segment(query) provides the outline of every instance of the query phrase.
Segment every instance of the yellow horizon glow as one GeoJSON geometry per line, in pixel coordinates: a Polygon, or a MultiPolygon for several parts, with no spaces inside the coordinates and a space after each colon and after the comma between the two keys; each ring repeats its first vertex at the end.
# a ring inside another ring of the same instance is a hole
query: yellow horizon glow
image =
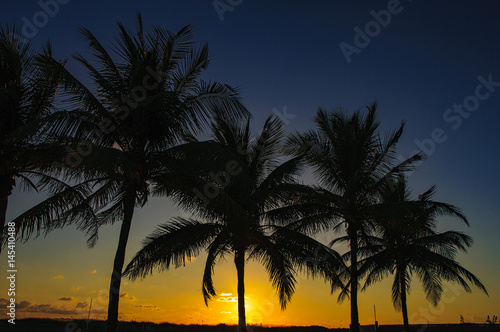
{"type": "MultiPolygon", "coordinates": [[[[204,266],[204,257],[200,256],[184,267],[162,273],[157,273],[141,281],[123,281],[120,302],[120,321],[139,321],[159,323],[218,325],[216,324],[237,324],[236,272],[229,259],[216,267],[214,281],[218,292],[216,297],[205,307],[201,293],[201,273],[204,266]],[[179,287],[177,283],[182,283],[183,287],[179,287]]],[[[304,326],[317,325],[333,328],[347,327],[349,323],[349,305],[347,301],[341,304],[336,303],[337,294],[329,295],[329,287],[321,280],[308,279],[300,274],[296,292],[286,311],[281,311],[276,293],[271,287],[264,269],[258,262],[249,262],[247,266],[245,299],[247,323],[251,325],[276,326],[304,326]]],[[[29,283],[34,295],[32,299],[22,296],[22,300],[33,301],[38,305],[50,304],[56,307],[70,309],[79,303],[92,301],[91,319],[106,319],[108,278],[99,272],[95,273],[87,272],[89,278],[77,286],[73,285],[73,278],[65,271],[61,272],[68,277],[53,279],[53,273],[47,271],[34,278],[26,275],[20,279],[27,288],[29,283]],[[34,279],[45,278],[44,282],[58,298],[65,294],[72,299],[68,304],[48,296],[47,292],[35,292],[36,286],[34,279]],[[94,289],[97,284],[105,286],[98,289],[94,289]],[[97,280],[92,281],[92,276],[98,276],[97,280]]],[[[410,319],[410,323],[458,323],[459,314],[463,314],[467,322],[485,322],[477,315],[477,311],[492,315],[499,310],[488,312],[483,305],[492,300],[477,291],[469,294],[455,286],[446,291],[441,303],[436,309],[426,301],[423,293],[415,280],[408,303],[410,319]],[[476,306],[476,313],[468,314],[469,308],[476,306]]],[[[359,304],[360,321],[362,325],[373,324],[373,305],[377,305],[377,318],[380,324],[401,324],[401,314],[394,311],[390,298],[391,280],[387,280],[359,294],[359,304]]],[[[61,315],[36,312],[19,313],[18,318],[58,318],[87,319],[88,309],[88,305],[72,315],[61,315]]]]}
{"type": "MultiPolygon", "coordinates": [[[[97,246],[92,249],[85,249],[85,237],[79,232],[70,228],[54,231],[45,238],[39,238],[17,246],[17,287],[16,302],[30,307],[31,311],[19,310],[16,318],[47,318],[86,319],[91,298],[92,302],[91,319],[106,319],[109,280],[119,229],[119,224],[103,228],[97,246]]],[[[235,297],[237,293],[236,271],[233,262],[233,257],[228,255],[215,268],[214,280],[217,296],[205,306],[201,292],[201,285],[206,255],[203,253],[182,267],[160,273],[156,271],[145,279],[133,281],[123,279],[120,294],[125,294],[120,300],[120,321],[146,321],[158,323],[166,322],[177,324],[237,324],[237,302],[217,301],[222,297],[235,297]]],[[[276,291],[272,288],[264,267],[257,262],[253,261],[246,264],[245,288],[247,324],[261,324],[265,326],[306,326],[317,325],[333,328],[347,328],[350,320],[349,302],[337,303],[337,293],[330,295],[330,287],[320,279],[309,279],[304,275],[297,275],[298,284],[292,300],[285,311],[281,311],[276,291]]],[[[408,302],[410,323],[458,323],[460,313],[464,316],[466,322],[484,323],[486,316],[500,315],[500,286],[497,281],[500,270],[499,264],[487,264],[472,257],[487,257],[488,248],[477,242],[468,255],[459,256],[459,261],[479,277],[487,287],[490,298],[474,287],[471,294],[451,288],[441,305],[435,308],[427,302],[418,280],[414,276],[408,302]]],[[[376,305],[378,323],[383,324],[402,324],[402,315],[394,310],[391,300],[391,277],[359,294],[359,312],[361,325],[369,325],[374,323],[373,306],[376,305]]],[[[150,233],[158,223],[158,218],[141,210],[136,217],[138,222],[133,224],[127,251],[126,263],[140,248],[142,239],[150,233]]],[[[0,254],[0,269],[7,270],[7,257],[0,254]]],[[[7,289],[7,278],[0,278],[0,291],[7,289]]],[[[169,220],[168,216],[162,216],[160,220],[169,220]]],[[[0,298],[8,299],[5,293],[0,298]]]]}

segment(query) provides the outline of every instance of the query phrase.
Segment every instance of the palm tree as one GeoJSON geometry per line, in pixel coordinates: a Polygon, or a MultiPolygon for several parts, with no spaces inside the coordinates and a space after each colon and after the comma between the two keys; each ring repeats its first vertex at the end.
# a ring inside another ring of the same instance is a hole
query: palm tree
{"type": "MultiPolygon", "coordinates": [[[[51,173],[53,163],[64,155],[62,148],[53,141],[47,141],[40,132],[46,118],[54,112],[54,105],[58,82],[49,70],[38,65],[42,59],[51,57],[51,44],[47,43],[41,53],[37,54],[31,49],[29,41],[22,38],[19,30],[14,26],[0,26],[0,203],[0,229],[4,229],[8,205],[8,199],[16,185],[22,188],[38,190],[43,188],[47,188],[54,193],[64,190],[69,191],[68,186],[51,173]]],[[[46,212],[55,215],[62,213],[68,207],[81,202],[82,196],[75,193],[71,198],[68,194],[63,204],[53,205],[51,210],[46,212]]],[[[0,244],[3,244],[3,232],[0,232],[0,244]]]]}
{"type": "MultiPolygon", "coordinates": [[[[265,266],[271,282],[277,290],[282,310],[284,309],[294,293],[296,281],[294,276],[297,270],[304,270],[314,275],[319,274],[332,282],[336,280],[336,272],[341,265],[338,255],[328,247],[286,225],[287,220],[280,220],[277,214],[272,219],[267,216],[274,209],[285,209],[287,204],[293,204],[292,198],[307,187],[297,184],[294,177],[301,168],[300,157],[283,162],[279,154],[283,132],[283,125],[278,119],[269,117],[266,122],[261,133],[252,140],[250,136],[249,123],[240,128],[235,121],[216,119],[212,129],[215,142],[206,150],[206,154],[199,156],[200,160],[209,159],[210,166],[200,162],[196,173],[176,175],[179,181],[176,197],[181,206],[193,212],[199,219],[176,218],[170,223],[164,224],[144,240],[143,247],[134,257],[127,267],[125,274],[132,279],[143,278],[152,273],[155,267],[162,270],[183,265],[188,257],[196,257],[204,247],[208,253],[203,277],[202,291],[205,303],[217,294],[211,278],[217,261],[226,254],[234,254],[234,262],[237,272],[238,313],[239,317],[238,332],[246,331],[244,278],[246,259],[256,259],[265,266]],[[192,188],[208,188],[210,184],[212,189],[210,197],[200,198],[192,188]],[[314,256],[323,258],[320,265],[314,256]]],[[[286,213],[281,213],[282,218],[286,218],[286,213]]]]}
{"type": "Polygon", "coordinates": [[[396,145],[403,132],[404,123],[395,131],[381,138],[379,132],[379,124],[376,114],[377,104],[367,107],[368,112],[364,116],[359,110],[349,116],[342,110],[331,112],[319,108],[315,120],[317,129],[291,135],[288,141],[288,153],[295,155],[305,154],[306,159],[319,183],[319,186],[314,194],[301,197],[301,201],[297,206],[297,210],[303,217],[302,223],[304,229],[320,231],[326,229],[340,231],[344,225],[348,238],[350,267],[346,274],[348,282],[342,290],[339,300],[350,296],[351,314],[351,331],[359,332],[359,323],[357,297],[358,289],[358,247],[361,241],[369,235],[373,225],[373,208],[378,202],[378,192],[385,182],[396,174],[408,170],[413,162],[421,159],[421,155],[417,154],[396,166],[394,164],[396,145]]]}
{"type": "MultiPolygon", "coordinates": [[[[135,35],[118,22],[119,35],[116,40],[114,53],[110,54],[94,35],[84,27],[80,29],[82,36],[87,40],[96,64],[91,63],[78,53],[74,58],[86,68],[92,80],[94,90],[90,89],[76,78],[61,64],[51,58],[46,58],[43,65],[54,73],[54,77],[62,84],[61,104],[69,109],[52,115],[44,128],[49,137],[64,138],[68,152],[60,168],[64,177],[93,188],[92,193],[86,193],[86,200],[71,211],[68,218],[55,222],[55,227],[62,227],[88,205],[98,212],[97,219],[91,220],[89,227],[121,221],[121,228],[110,283],[107,332],[117,332],[119,294],[127,242],[135,208],[145,206],[157,177],[168,172],[170,165],[177,157],[176,147],[188,131],[197,132],[206,122],[207,117],[217,114],[224,114],[235,117],[249,114],[242,105],[235,89],[219,82],[203,82],[199,77],[209,63],[207,44],[198,49],[193,46],[193,28],[188,25],[175,34],[160,27],[154,27],[149,33],[143,30],[142,16],[137,14],[137,31],[135,35]]],[[[54,226],[43,224],[36,215],[41,206],[19,219],[28,230],[54,226]]],[[[97,239],[97,232],[91,233],[90,245],[97,239]]]]}
{"type": "Polygon", "coordinates": [[[407,295],[410,291],[411,278],[415,273],[422,283],[428,299],[432,304],[437,305],[443,292],[441,280],[459,283],[467,292],[471,291],[468,281],[487,294],[485,287],[473,274],[459,264],[455,259],[458,251],[465,251],[472,243],[472,239],[463,233],[455,231],[436,232],[436,217],[445,215],[459,218],[468,225],[468,221],[458,208],[449,204],[432,200],[435,190],[434,186],[419,196],[417,200],[411,200],[411,195],[404,177],[400,177],[381,191],[381,202],[393,206],[390,214],[378,215],[382,218],[378,222],[377,232],[378,236],[372,239],[371,243],[359,250],[368,257],[361,259],[359,273],[367,276],[363,289],[376,282],[381,280],[389,274],[394,274],[394,280],[392,288],[392,298],[395,309],[402,312],[405,331],[409,331],[409,326],[407,306],[407,295]]]}

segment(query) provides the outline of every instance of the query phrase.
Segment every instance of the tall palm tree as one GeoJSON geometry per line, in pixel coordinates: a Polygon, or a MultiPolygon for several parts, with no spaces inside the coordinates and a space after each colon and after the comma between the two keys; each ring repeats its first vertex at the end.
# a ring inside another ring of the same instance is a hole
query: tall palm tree
{"type": "MultiPolygon", "coordinates": [[[[455,231],[436,232],[437,216],[447,215],[458,218],[468,224],[467,220],[457,207],[446,203],[434,201],[435,187],[431,188],[419,196],[417,200],[412,200],[405,178],[401,176],[381,191],[381,202],[392,206],[390,213],[379,214],[381,218],[378,222],[377,235],[368,245],[359,249],[367,257],[360,261],[360,276],[367,276],[362,290],[372,284],[383,279],[386,275],[393,274],[392,298],[395,309],[402,312],[405,331],[409,331],[409,326],[407,306],[407,296],[410,291],[411,277],[415,274],[421,281],[428,299],[432,304],[437,305],[443,292],[441,280],[459,283],[467,292],[471,291],[468,281],[487,294],[485,287],[476,276],[460,265],[456,260],[457,251],[465,251],[472,243],[472,239],[463,233],[455,231]]],[[[348,240],[344,238],[338,241],[348,240]]]]}
{"type": "Polygon", "coordinates": [[[274,209],[285,209],[301,191],[309,189],[295,182],[294,177],[300,169],[300,157],[283,162],[279,153],[283,136],[283,126],[280,120],[269,117],[266,122],[261,133],[255,139],[250,138],[249,123],[240,127],[236,122],[217,118],[212,129],[215,143],[207,147],[206,153],[199,156],[201,160],[208,158],[210,166],[200,162],[194,174],[177,174],[178,181],[176,198],[181,206],[193,212],[199,219],[176,218],[171,222],[163,225],[145,239],[143,247],[134,257],[126,269],[126,275],[133,279],[151,274],[155,267],[162,270],[183,265],[188,257],[196,257],[204,247],[208,253],[203,277],[202,291],[205,303],[217,294],[211,278],[217,261],[226,254],[234,254],[234,262],[237,272],[238,313],[239,319],[238,332],[246,331],[244,278],[246,259],[256,259],[265,266],[271,282],[277,291],[282,309],[284,309],[294,293],[296,281],[294,274],[299,270],[320,275],[335,283],[336,272],[342,264],[339,257],[331,248],[287,226],[286,213],[281,213],[282,221],[275,214],[272,219],[267,216],[274,209]],[[210,197],[201,198],[196,196],[194,188],[207,188],[212,185],[210,197]],[[316,257],[322,257],[321,262],[316,257]]]}
{"type": "MultiPolygon", "coordinates": [[[[37,53],[33,51],[28,40],[21,37],[20,31],[14,26],[0,26],[0,229],[4,229],[8,205],[8,199],[16,185],[26,189],[38,190],[44,187],[48,187],[55,192],[69,189],[66,185],[51,173],[52,164],[64,155],[64,150],[53,142],[45,140],[43,135],[38,135],[44,124],[45,119],[53,113],[55,109],[54,105],[58,82],[50,70],[38,65],[43,58],[51,58],[51,46],[48,42],[41,52],[37,53]]],[[[51,213],[56,214],[60,213],[77,202],[82,196],[73,194],[73,200],[68,195],[65,205],[53,206],[51,213]]],[[[3,232],[0,232],[0,245],[3,241],[3,232]]],[[[60,62],[60,66],[64,66],[64,62],[60,62]]]]}
{"type": "MultiPolygon", "coordinates": [[[[151,194],[151,189],[157,177],[167,172],[177,156],[176,147],[186,132],[196,132],[207,122],[207,118],[217,113],[235,117],[249,114],[242,105],[235,89],[219,82],[207,82],[200,80],[200,75],[207,67],[209,61],[207,45],[197,48],[193,46],[193,27],[187,26],[175,33],[156,26],[150,32],[144,31],[141,14],[137,15],[137,33],[131,32],[118,22],[119,34],[111,54],[88,29],[80,28],[81,35],[87,40],[95,61],[91,63],[78,53],[74,58],[86,68],[92,81],[93,89],[89,88],[75,77],[61,64],[51,58],[45,59],[43,65],[54,73],[55,78],[61,83],[61,104],[70,111],[61,111],[51,116],[45,128],[48,136],[64,138],[68,152],[61,166],[63,176],[92,187],[93,191],[87,194],[84,202],[71,211],[70,218],[56,223],[57,228],[62,226],[86,206],[91,206],[99,213],[91,226],[117,222],[122,222],[110,283],[107,332],[117,332],[119,294],[127,242],[135,208],[144,206],[151,194]]],[[[28,230],[46,227],[36,215],[41,206],[19,219],[28,230]]],[[[97,232],[92,232],[91,245],[97,238],[97,232]]]]}
{"type": "Polygon", "coordinates": [[[350,297],[351,313],[351,331],[359,332],[359,322],[357,297],[358,289],[358,247],[361,241],[369,235],[373,225],[373,206],[379,203],[378,193],[386,181],[399,172],[407,171],[414,161],[421,159],[421,155],[416,155],[398,165],[394,165],[396,145],[403,132],[404,123],[395,131],[381,138],[376,112],[377,105],[375,103],[368,107],[365,115],[358,111],[349,116],[343,109],[331,112],[319,108],[315,120],[317,129],[291,135],[288,141],[287,152],[293,155],[305,154],[306,159],[319,183],[319,186],[314,194],[302,196],[296,210],[303,216],[302,227],[313,231],[327,229],[340,231],[344,225],[348,237],[350,266],[347,274],[348,284],[339,297],[340,301],[345,296],[350,297]]]}

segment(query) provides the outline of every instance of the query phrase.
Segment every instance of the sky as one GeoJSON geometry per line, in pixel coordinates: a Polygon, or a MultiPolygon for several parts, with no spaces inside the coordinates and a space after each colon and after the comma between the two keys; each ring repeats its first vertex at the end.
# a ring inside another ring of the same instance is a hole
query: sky
{"type": "MultiPolygon", "coordinates": [[[[421,150],[429,156],[408,178],[414,194],[421,193],[433,184],[437,186],[437,199],[460,206],[470,221],[470,228],[451,218],[440,220],[440,228],[464,231],[476,240],[469,252],[458,257],[460,263],[478,276],[488,289],[489,297],[475,289],[470,293],[448,284],[443,300],[436,309],[427,302],[418,280],[414,278],[408,302],[410,323],[458,323],[461,314],[467,322],[484,322],[487,315],[500,315],[500,240],[499,204],[500,98],[500,28],[498,21],[500,2],[491,0],[463,1],[400,0],[380,1],[259,1],[255,0],[179,1],[107,1],[55,0],[27,1],[3,0],[0,4],[0,23],[17,24],[36,49],[51,39],[56,58],[69,58],[68,69],[84,82],[89,82],[85,72],[70,56],[78,52],[88,57],[88,47],[76,31],[79,26],[89,28],[105,46],[112,44],[118,21],[133,31],[137,11],[141,11],[146,26],[159,25],[174,32],[189,24],[196,28],[198,43],[208,43],[211,60],[204,77],[239,87],[246,106],[253,114],[253,126],[258,129],[269,114],[281,117],[288,132],[313,128],[312,120],[318,108],[357,110],[377,100],[382,131],[394,130],[404,119],[406,127],[398,149],[401,158],[407,158],[416,150],[421,150]]],[[[95,249],[86,249],[85,235],[70,227],[17,246],[16,301],[18,305],[18,317],[85,318],[92,300],[91,318],[105,319],[110,272],[118,239],[119,225],[104,227],[95,249]]],[[[219,295],[205,307],[201,292],[201,282],[204,259],[203,253],[184,267],[153,275],[141,281],[123,281],[121,290],[120,319],[193,324],[236,323],[236,272],[230,258],[216,267],[214,282],[219,295]]],[[[300,276],[296,293],[287,309],[282,312],[264,269],[252,261],[247,268],[246,282],[248,323],[269,325],[321,325],[329,327],[347,327],[349,323],[349,304],[338,303],[324,282],[300,276]]],[[[127,249],[126,263],[140,249],[142,239],[153,231],[155,226],[175,216],[187,216],[166,199],[152,199],[134,218],[127,249]]],[[[399,324],[403,319],[392,307],[389,278],[359,295],[360,324],[373,324],[375,304],[379,324],[399,324]]],[[[44,197],[16,190],[9,202],[8,220],[14,217],[44,197]]],[[[7,278],[0,279],[0,306],[7,305],[7,278]]],[[[7,256],[0,255],[0,271],[7,271],[7,256]]],[[[326,243],[333,238],[326,233],[318,238],[326,243]]]]}

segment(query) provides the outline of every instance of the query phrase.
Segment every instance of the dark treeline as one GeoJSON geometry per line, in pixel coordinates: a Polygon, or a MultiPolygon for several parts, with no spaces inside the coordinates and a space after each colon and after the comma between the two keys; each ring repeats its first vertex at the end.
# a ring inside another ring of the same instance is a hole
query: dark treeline
{"type": "MultiPolygon", "coordinates": [[[[127,332],[231,332],[235,330],[235,326],[222,324],[216,325],[183,325],[164,323],[160,324],[150,323],[126,322],[121,322],[118,324],[120,331],[127,332]]],[[[0,326],[2,330],[8,332],[15,331],[30,332],[69,331],[74,332],[86,330],[87,324],[85,320],[66,321],[45,319],[22,319],[17,322],[18,326],[10,326],[5,321],[0,322],[0,326]]],[[[478,324],[432,324],[424,326],[411,326],[410,332],[426,331],[429,332],[480,332],[495,331],[495,327],[478,324]]],[[[252,332],[260,332],[264,331],[275,332],[308,332],[349,331],[349,329],[333,328],[328,328],[316,326],[284,327],[276,327],[250,326],[252,332]]],[[[104,332],[106,329],[106,321],[91,321],[89,324],[89,331],[98,332],[104,332]]],[[[405,327],[402,325],[381,325],[378,332],[400,332],[405,327]]],[[[375,330],[374,326],[361,326],[361,332],[372,332],[375,330]]]]}

